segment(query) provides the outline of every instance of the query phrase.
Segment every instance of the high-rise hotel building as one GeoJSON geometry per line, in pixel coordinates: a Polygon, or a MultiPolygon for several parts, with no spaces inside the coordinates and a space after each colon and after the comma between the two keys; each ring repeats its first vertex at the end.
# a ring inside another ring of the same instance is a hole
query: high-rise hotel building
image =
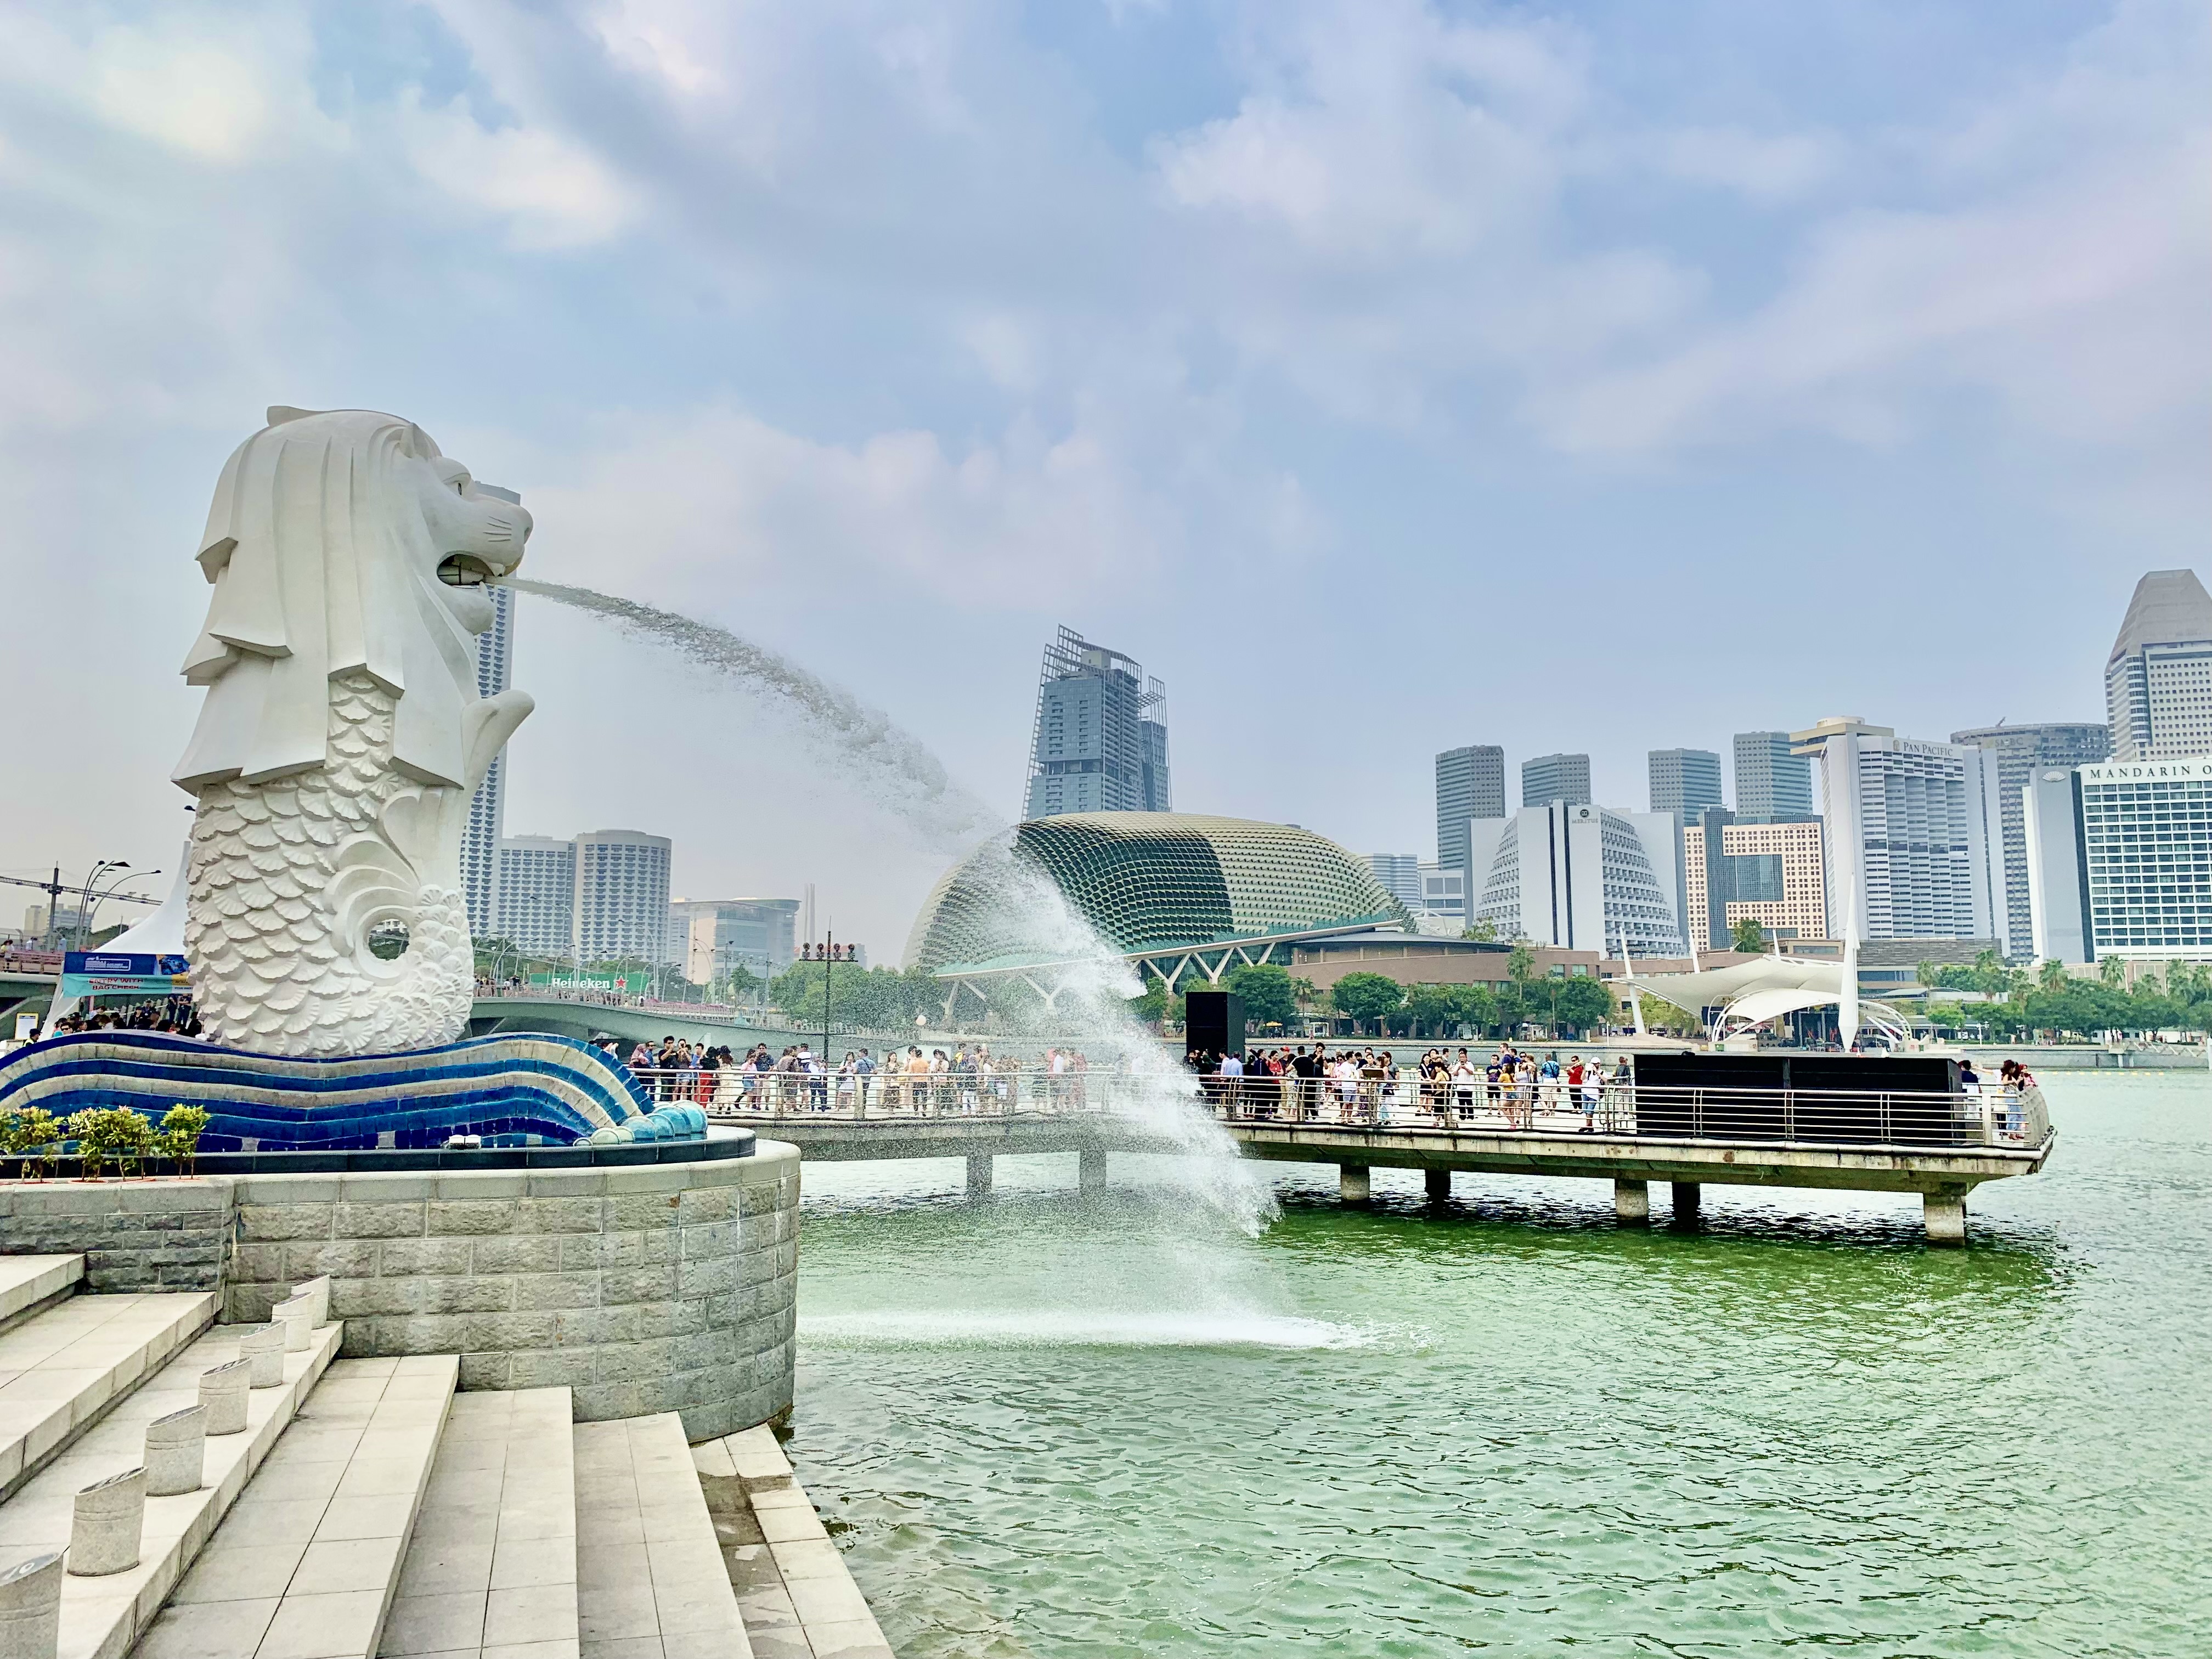
{"type": "Polygon", "coordinates": [[[2004,936],[2009,924],[1994,759],[1978,748],[1906,739],[1854,717],[1830,718],[1792,737],[1796,752],[1817,762],[1827,853],[1826,893],[1830,936],[1840,939],[1994,939],[2011,954],[2004,936]]]}
{"type": "Polygon", "coordinates": [[[541,836],[509,837],[501,843],[498,931],[526,957],[564,959],[579,965],[629,958],[659,964],[666,951],[672,843],[666,838],[629,830],[610,830],[587,833],[566,841],[541,836]]]}
{"type": "Polygon", "coordinates": [[[2026,790],[2025,834],[2035,953],[2041,959],[2084,963],[2103,957],[2212,961],[2212,756],[2159,757],[2037,771],[2026,790]]]}

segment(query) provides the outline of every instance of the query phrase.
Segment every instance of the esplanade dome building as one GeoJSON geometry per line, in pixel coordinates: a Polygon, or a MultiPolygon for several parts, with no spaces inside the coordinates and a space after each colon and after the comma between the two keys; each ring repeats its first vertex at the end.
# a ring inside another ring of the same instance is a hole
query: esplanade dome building
{"type": "Polygon", "coordinates": [[[990,971],[1066,958],[1071,951],[1050,916],[1008,896],[1022,879],[1042,877],[1109,945],[1129,957],[1376,927],[1412,927],[1411,917],[1365,864],[1330,840],[1295,826],[1197,814],[1118,811],[1052,816],[1023,822],[1013,831],[1011,850],[1001,839],[969,855],[940,878],[918,916],[907,948],[907,964],[938,973],[990,971]]]}

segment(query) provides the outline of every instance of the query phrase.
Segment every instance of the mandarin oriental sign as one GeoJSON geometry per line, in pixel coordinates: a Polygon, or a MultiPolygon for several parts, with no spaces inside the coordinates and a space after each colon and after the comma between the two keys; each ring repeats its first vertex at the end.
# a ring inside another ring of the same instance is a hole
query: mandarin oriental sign
{"type": "Polygon", "coordinates": [[[2173,757],[2087,765],[2078,769],[2083,784],[2100,784],[2212,780],[2212,756],[2173,757]]]}

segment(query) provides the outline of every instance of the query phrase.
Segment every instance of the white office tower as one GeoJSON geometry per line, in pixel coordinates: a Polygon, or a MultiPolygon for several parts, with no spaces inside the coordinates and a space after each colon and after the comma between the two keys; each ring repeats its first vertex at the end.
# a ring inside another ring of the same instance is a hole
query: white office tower
{"type": "Polygon", "coordinates": [[[1619,957],[1624,936],[1633,957],[1684,957],[1677,824],[1671,813],[1620,812],[1587,803],[1554,802],[1549,805],[1522,808],[1508,819],[1470,820],[1467,890],[1476,896],[1474,921],[1492,921],[1498,936],[1619,957]]]}
{"type": "Polygon", "coordinates": [[[1829,934],[1838,939],[1993,939],[2010,955],[1996,758],[1974,747],[1905,739],[1856,717],[1829,718],[1792,737],[1795,752],[1814,759],[1827,841],[1829,934]]]}
{"type": "Polygon", "coordinates": [[[2025,834],[2035,954],[2039,959],[2081,963],[2108,957],[2131,959],[2212,961],[2212,757],[2175,757],[2038,771],[2025,791],[2025,834]]]}
{"type": "Polygon", "coordinates": [[[2151,571],[2139,580],[2107,663],[2106,678],[2112,759],[2119,761],[2212,753],[2212,598],[2191,569],[2151,571]]]}
{"type": "MultiPolygon", "coordinates": [[[[497,898],[504,821],[503,803],[505,749],[501,748],[471,798],[462,846],[460,864],[465,904],[472,936],[481,940],[499,933],[497,898]]],[[[478,695],[487,698],[507,689],[511,679],[513,591],[502,585],[486,587],[495,617],[491,627],[477,637],[477,677],[478,695]]]]}
{"type": "Polygon", "coordinates": [[[1422,863],[1417,854],[1368,854],[1360,856],[1374,873],[1379,884],[1411,912],[1422,908],[1422,863]]]}
{"type": "Polygon", "coordinates": [[[629,830],[608,830],[575,837],[574,934],[576,959],[580,965],[627,959],[656,965],[665,961],[672,846],[669,839],[629,830]]]}
{"type": "Polygon", "coordinates": [[[514,945],[524,957],[574,960],[575,842],[544,836],[526,836],[501,839],[500,848],[495,933],[514,945]]]}

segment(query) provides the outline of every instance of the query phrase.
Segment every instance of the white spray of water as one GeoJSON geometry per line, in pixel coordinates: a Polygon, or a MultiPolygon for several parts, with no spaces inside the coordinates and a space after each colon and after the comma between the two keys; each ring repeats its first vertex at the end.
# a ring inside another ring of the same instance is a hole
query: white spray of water
{"type": "Polygon", "coordinates": [[[1277,1213],[1272,1188],[1239,1154],[1232,1139],[1197,1098],[1197,1085],[1127,1009],[1143,988],[1127,963],[1070,904],[1055,882],[1018,852],[1000,819],[954,781],[927,745],[851,695],[775,653],[708,623],[593,590],[512,578],[509,586],[602,617],[628,634],[672,647],[689,660],[793,710],[860,791],[884,805],[933,850],[953,851],[989,836],[963,871],[1028,946],[1024,954],[1048,965],[1054,989],[1050,1018],[1037,1035],[1080,1048],[1091,1073],[1109,1074],[1108,1092],[1123,1117],[1168,1154],[1159,1164],[1159,1175],[1249,1234],[1256,1232],[1277,1213]]]}
{"type": "Polygon", "coordinates": [[[1305,1351],[1368,1347],[1377,1342],[1376,1334],[1351,1326],[1301,1316],[1236,1311],[1174,1313],[1053,1310],[1010,1313],[945,1311],[854,1313],[800,1317],[800,1331],[811,1339],[855,1346],[909,1346],[1258,1347],[1305,1351]]]}
{"type": "Polygon", "coordinates": [[[857,791],[907,823],[932,850],[955,851],[1000,826],[1003,820],[953,780],[929,749],[882,713],[783,657],[718,627],[627,599],[580,587],[513,578],[504,585],[604,617],[624,632],[667,646],[698,666],[738,681],[788,710],[827,745],[822,757],[841,765],[857,791]]]}

